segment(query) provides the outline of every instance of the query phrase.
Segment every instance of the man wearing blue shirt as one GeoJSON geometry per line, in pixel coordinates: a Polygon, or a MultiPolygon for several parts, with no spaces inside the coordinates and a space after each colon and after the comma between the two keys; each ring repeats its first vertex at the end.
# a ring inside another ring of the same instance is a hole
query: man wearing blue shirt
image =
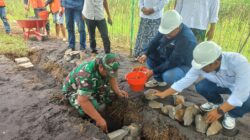
{"type": "Polygon", "coordinates": [[[75,21],[78,27],[78,31],[80,35],[80,50],[84,51],[86,48],[86,35],[84,21],[82,18],[82,16],[81,12],[83,8],[84,0],[61,0],[61,4],[65,9],[66,27],[67,27],[68,35],[69,49],[73,50],[74,52],[75,48],[75,42],[76,44],[75,37],[75,27],[74,23],[75,21]]]}
{"type": "Polygon", "coordinates": [[[182,18],[176,10],[172,10],[163,14],[163,15],[159,29],[159,32],[154,38],[148,45],[148,48],[144,55],[140,56],[138,60],[143,63],[146,59],[149,67],[153,72],[154,79],[150,81],[145,84],[146,87],[165,86],[166,83],[171,84],[185,76],[186,72],[191,68],[192,54],[193,50],[196,45],[196,39],[194,35],[191,30],[187,26],[182,23],[182,18]]]}
{"type": "Polygon", "coordinates": [[[222,52],[221,47],[215,43],[211,41],[201,42],[194,50],[193,55],[192,67],[186,75],[185,77],[173,84],[170,88],[163,92],[156,93],[156,97],[157,96],[164,98],[173,94],[179,92],[188,87],[192,84],[200,77],[205,77],[196,86],[196,91],[209,101],[199,107],[204,111],[209,111],[207,118],[207,122],[213,122],[217,120],[224,115],[224,119],[222,123],[223,127],[230,130],[234,129],[236,125],[235,118],[240,117],[249,112],[250,112],[250,85],[249,87],[250,79],[250,65],[248,61],[245,57],[240,54],[231,52],[222,52]],[[220,94],[229,94],[229,98],[225,101],[224,101],[220,94]]]}

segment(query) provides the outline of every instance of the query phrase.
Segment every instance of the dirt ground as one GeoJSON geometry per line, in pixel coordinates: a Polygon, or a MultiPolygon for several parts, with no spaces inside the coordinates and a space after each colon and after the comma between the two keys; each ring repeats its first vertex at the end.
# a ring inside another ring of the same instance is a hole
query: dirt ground
{"type": "MultiPolygon", "coordinates": [[[[63,100],[60,89],[62,80],[65,76],[75,65],[64,61],[63,57],[67,44],[59,40],[52,39],[44,42],[33,41],[29,41],[29,46],[32,51],[29,56],[35,67],[31,69],[21,69],[17,67],[13,60],[2,55],[0,57],[0,131],[0,139],[7,140],[15,139],[20,140],[38,139],[47,140],[58,139],[62,140],[79,139],[87,140],[98,139],[108,139],[108,137],[92,124],[81,118],[73,108],[68,105],[67,101],[63,100]]],[[[121,69],[119,75],[119,81],[122,88],[130,92],[131,97],[126,100],[117,98],[107,110],[111,118],[120,122],[123,126],[135,122],[143,124],[142,135],[142,139],[168,140],[185,139],[235,139],[239,140],[250,139],[249,129],[250,127],[250,114],[238,119],[237,126],[240,132],[236,137],[226,137],[220,134],[215,136],[207,137],[203,134],[196,132],[194,126],[190,127],[185,127],[177,122],[162,114],[157,110],[153,110],[147,106],[147,102],[142,95],[142,93],[132,93],[124,80],[124,75],[134,67],[140,65],[129,61],[127,51],[122,51],[114,46],[113,50],[118,51],[121,58],[121,69]]],[[[191,88],[180,94],[185,96],[186,100],[200,104],[206,101],[191,88]]],[[[169,104],[171,99],[159,100],[165,104],[169,104]]]]}

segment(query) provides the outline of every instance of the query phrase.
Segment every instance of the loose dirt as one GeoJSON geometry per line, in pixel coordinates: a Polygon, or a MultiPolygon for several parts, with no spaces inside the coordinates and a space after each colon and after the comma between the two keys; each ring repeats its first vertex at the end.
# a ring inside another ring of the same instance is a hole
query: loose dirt
{"type": "MultiPolygon", "coordinates": [[[[109,138],[90,122],[81,118],[78,114],[68,103],[63,97],[60,90],[63,79],[67,74],[76,65],[64,61],[63,57],[67,44],[59,40],[51,39],[52,40],[41,42],[33,41],[29,41],[29,45],[31,51],[28,57],[30,58],[35,67],[31,69],[21,69],[17,67],[13,60],[2,55],[0,57],[0,132],[0,139],[6,140],[15,139],[33,139],[51,140],[58,139],[62,140],[79,139],[107,139],[109,138]]],[[[220,134],[215,136],[207,137],[203,134],[196,132],[194,126],[190,127],[185,127],[181,124],[173,120],[161,113],[159,109],[152,109],[148,107],[148,101],[144,98],[143,93],[133,93],[129,88],[127,84],[124,80],[124,76],[127,72],[131,71],[134,66],[139,66],[139,64],[129,61],[127,51],[117,49],[114,44],[114,50],[120,54],[121,68],[118,80],[122,89],[126,90],[130,93],[131,97],[127,100],[114,97],[115,100],[112,105],[107,108],[108,117],[119,123],[113,124],[118,126],[127,125],[137,122],[142,124],[142,139],[150,140],[154,140],[203,139],[250,139],[249,129],[250,125],[250,114],[247,115],[237,121],[237,126],[241,132],[235,137],[226,137],[220,134]]],[[[192,87],[182,93],[186,100],[200,104],[206,101],[201,96],[194,92],[192,87]]],[[[157,100],[165,105],[173,103],[171,98],[163,100],[157,100]]]]}

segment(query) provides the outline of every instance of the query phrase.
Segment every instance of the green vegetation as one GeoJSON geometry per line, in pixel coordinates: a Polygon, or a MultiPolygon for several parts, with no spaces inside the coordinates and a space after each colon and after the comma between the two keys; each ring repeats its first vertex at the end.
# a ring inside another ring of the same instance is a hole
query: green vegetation
{"type": "Polygon", "coordinates": [[[0,31],[0,38],[1,36],[0,43],[0,54],[4,54],[12,56],[20,57],[22,56],[26,56],[28,53],[28,48],[22,36],[17,35],[9,36],[11,35],[6,35],[5,32],[0,31]]]}
{"type": "MultiPolygon", "coordinates": [[[[250,30],[250,0],[221,0],[219,16],[219,22],[216,27],[216,30],[214,40],[218,43],[227,51],[232,51],[239,52],[246,39],[249,34],[250,30]]],[[[134,0],[135,3],[133,10],[131,9],[131,3],[133,0],[109,0],[109,6],[113,21],[113,26],[109,26],[109,30],[112,43],[114,47],[120,46],[129,50],[130,42],[130,36],[132,31],[133,36],[132,45],[134,43],[138,29],[140,19],[139,15],[138,6],[138,0],[134,0]],[[131,17],[132,11],[134,12],[134,19],[131,27],[131,17]]],[[[23,0],[6,0],[9,19],[12,21],[16,19],[20,19],[24,18],[26,14],[24,8],[23,3],[22,5],[23,0]]],[[[248,41],[245,46],[241,52],[250,60],[250,41],[248,41]]],[[[173,0],[170,0],[170,3],[166,6],[165,10],[172,9],[174,4],[173,0]]],[[[32,16],[34,11],[30,10],[28,16],[32,16]]]]}

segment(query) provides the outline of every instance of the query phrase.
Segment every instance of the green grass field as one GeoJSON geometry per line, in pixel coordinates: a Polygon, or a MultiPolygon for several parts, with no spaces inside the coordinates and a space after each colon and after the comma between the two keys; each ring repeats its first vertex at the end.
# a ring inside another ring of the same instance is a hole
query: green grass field
{"type": "MultiPolygon", "coordinates": [[[[220,19],[216,27],[216,30],[214,40],[215,41],[222,46],[224,50],[228,51],[232,51],[239,52],[247,37],[250,31],[250,0],[221,0],[219,17],[220,19]]],[[[112,43],[112,44],[123,47],[129,51],[130,43],[134,44],[139,24],[140,19],[138,9],[138,0],[109,0],[109,6],[113,21],[113,26],[109,26],[109,31],[112,43]],[[134,7],[130,6],[132,5],[131,1],[134,1],[134,7]],[[132,20],[132,12],[134,14],[133,23],[132,20]]],[[[15,19],[23,19],[26,15],[23,4],[22,5],[23,0],[6,0],[9,20],[12,24],[15,19]]],[[[242,48],[242,52],[250,61],[250,41],[248,41],[243,49],[242,48]]],[[[0,54],[9,50],[5,48],[12,48],[10,47],[4,47],[3,42],[8,42],[8,37],[4,37],[1,41],[0,48],[0,54]]],[[[171,0],[169,4],[165,8],[164,10],[173,9],[173,0],[171,0]]],[[[20,44],[25,45],[25,43],[22,44],[23,40],[21,38],[16,40],[20,44]]],[[[33,11],[31,10],[28,14],[28,16],[33,16],[33,11]]],[[[53,30],[52,21],[51,26],[53,30]]]]}

